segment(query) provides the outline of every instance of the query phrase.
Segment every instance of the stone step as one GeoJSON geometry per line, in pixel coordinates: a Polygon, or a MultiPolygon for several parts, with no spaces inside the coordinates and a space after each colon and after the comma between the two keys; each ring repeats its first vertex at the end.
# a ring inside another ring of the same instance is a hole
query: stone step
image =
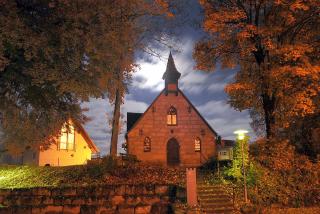
{"type": "Polygon", "coordinates": [[[217,202],[200,202],[200,203],[202,207],[205,207],[210,208],[208,207],[217,208],[226,208],[224,207],[230,208],[230,207],[232,208],[233,207],[233,203],[232,202],[220,203],[222,202],[215,203],[217,202]]]}
{"type": "Polygon", "coordinates": [[[228,193],[227,190],[226,186],[222,185],[209,185],[202,182],[199,182],[197,186],[199,200],[203,213],[224,213],[228,214],[229,213],[233,213],[234,208],[233,205],[232,194],[228,193]]]}
{"type": "Polygon", "coordinates": [[[224,190],[210,189],[197,189],[197,192],[206,193],[213,193],[222,194],[220,193],[225,194],[230,194],[228,192],[224,190]]]}
{"type": "Polygon", "coordinates": [[[232,200],[232,195],[222,194],[215,194],[205,193],[201,193],[203,194],[198,194],[199,198],[202,199],[209,199],[207,198],[214,199],[228,199],[232,200]]]}
{"type": "Polygon", "coordinates": [[[197,189],[198,192],[213,192],[220,193],[224,193],[228,192],[228,191],[221,189],[197,189]]]}
{"type": "Polygon", "coordinates": [[[209,198],[200,198],[198,199],[202,202],[210,202],[221,203],[232,202],[232,199],[228,198],[211,198],[207,197],[209,198]]]}
{"type": "Polygon", "coordinates": [[[197,187],[206,188],[231,188],[231,186],[227,185],[217,185],[203,184],[197,184],[197,187]]]}
{"type": "Polygon", "coordinates": [[[208,210],[202,210],[202,212],[200,213],[207,214],[233,214],[234,210],[220,210],[216,211],[208,210]]]}
{"type": "Polygon", "coordinates": [[[210,187],[206,186],[197,186],[197,189],[202,190],[214,190],[225,191],[229,188],[220,187],[216,187],[208,186],[210,187]]]}
{"type": "Polygon", "coordinates": [[[229,186],[227,185],[213,184],[198,183],[197,182],[197,187],[207,187],[220,188],[224,188],[229,186]]]}
{"type": "Polygon", "coordinates": [[[198,192],[198,195],[201,197],[205,197],[220,198],[232,198],[232,196],[228,194],[225,193],[223,194],[207,192],[208,193],[198,192]]]}
{"type": "Polygon", "coordinates": [[[201,210],[205,211],[207,213],[221,213],[228,212],[232,212],[234,211],[233,207],[220,207],[222,208],[218,207],[220,208],[206,207],[201,207],[201,210]]]}

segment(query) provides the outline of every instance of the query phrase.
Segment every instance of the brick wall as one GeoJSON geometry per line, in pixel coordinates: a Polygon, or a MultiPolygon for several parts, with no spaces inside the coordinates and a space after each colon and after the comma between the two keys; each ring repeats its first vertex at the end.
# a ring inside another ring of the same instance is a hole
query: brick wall
{"type": "Polygon", "coordinates": [[[73,188],[69,187],[65,188],[40,188],[9,190],[0,190],[0,213],[7,214],[12,213],[16,214],[47,213],[95,213],[99,214],[118,213],[147,214],[145,213],[166,213],[172,209],[171,206],[172,199],[176,198],[176,186],[160,185],[119,185],[111,186],[105,185],[107,186],[99,186],[81,187],[73,188]]]}
{"type": "Polygon", "coordinates": [[[179,91],[178,96],[170,92],[167,96],[162,92],[157,99],[128,134],[128,153],[135,155],[141,160],[147,162],[157,163],[165,166],[167,162],[167,143],[171,138],[175,138],[178,142],[180,146],[180,160],[182,166],[198,166],[205,162],[209,158],[216,155],[215,135],[201,118],[196,111],[179,91]],[[170,106],[174,106],[177,110],[177,126],[167,126],[167,113],[170,106]],[[143,143],[146,136],[151,137],[151,152],[144,152],[143,143]],[[194,141],[197,137],[201,139],[201,152],[195,152],[194,141]]]}

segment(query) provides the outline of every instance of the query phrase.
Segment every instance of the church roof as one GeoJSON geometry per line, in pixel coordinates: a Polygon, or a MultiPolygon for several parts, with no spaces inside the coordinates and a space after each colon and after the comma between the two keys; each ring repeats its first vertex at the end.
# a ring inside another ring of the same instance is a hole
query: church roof
{"type": "Polygon", "coordinates": [[[167,64],[167,67],[165,73],[163,75],[162,79],[169,83],[174,83],[180,78],[181,74],[176,68],[171,52],[170,52],[167,64]]]}
{"type": "Polygon", "coordinates": [[[218,134],[211,126],[207,121],[200,113],[197,109],[187,97],[179,88],[179,91],[181,94],[187,101],[190,105],[195,111],[198,115],[203,121],[207,126],[214,134],[218,136],[218,134]]]}
{"type": "Polygon", "coordinates": [[[143,115],[143,113],[139,113],[127,112],[127,132],[129,132],[138,119],[143,115]]]}

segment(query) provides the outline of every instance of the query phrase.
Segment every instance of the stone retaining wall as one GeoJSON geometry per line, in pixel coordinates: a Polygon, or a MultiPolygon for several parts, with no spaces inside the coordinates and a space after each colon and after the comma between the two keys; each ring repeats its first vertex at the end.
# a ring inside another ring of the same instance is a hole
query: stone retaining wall
{"type": "Polygon", "coordinates": [[[23,214],[44,213],[83,213],[87,214],[94,213],[99,213],[103,214],[114,213],[142,214],[149,213],[170,213],[172,209],[171,203],[178,197],[184,197],[184,191],[174,186],[162,185],[106,185],[104,186],[75,187],[53,188],[36,188],[28,189],[6,190],[0,190],[0,214],[5,213],[23,214]]]}

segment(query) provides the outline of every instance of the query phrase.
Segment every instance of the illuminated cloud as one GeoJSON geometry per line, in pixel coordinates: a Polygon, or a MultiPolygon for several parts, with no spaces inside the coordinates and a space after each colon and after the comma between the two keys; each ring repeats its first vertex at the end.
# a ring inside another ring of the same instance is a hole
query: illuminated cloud
{"type": "Polygon", "coordinates": [[[230,105],[226,103],[226,100],[212,100],[197,107],[199,111],[206,119],[209,123],[220,136],[225,139],[234,139],[235,135],[232,133],[236,130],[241,129],[245,129],[249,131],[249,135],[253,139],[255,139],[255,135],[249,124],[251,120],[249,116],[247,111],[240,112],[233,109],[230,105]]]}

